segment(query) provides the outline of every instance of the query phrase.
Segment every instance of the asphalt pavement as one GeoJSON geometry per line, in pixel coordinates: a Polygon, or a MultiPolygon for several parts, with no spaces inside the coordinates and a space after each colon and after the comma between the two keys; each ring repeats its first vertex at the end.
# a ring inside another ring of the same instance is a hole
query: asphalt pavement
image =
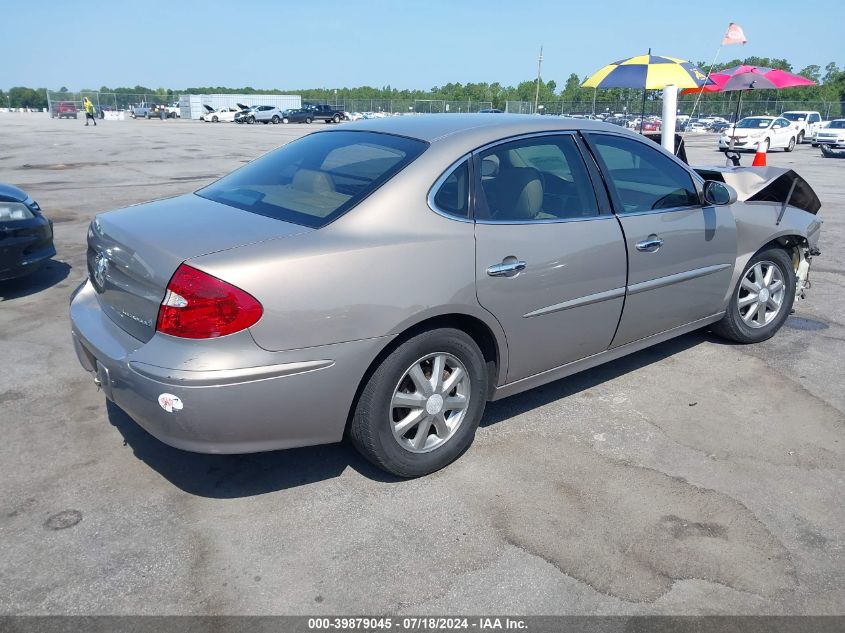
{"type": "MultiPolygon", "coordinates": [[[[809,181],[823,201],[821,251],[811,271],[812,289],[776,337],[760,345],[737,347],[700,331],[521,395],[489,405],[472,448],[454,466],[413,482],[395,479],[373,468],[345,444],[240,456],[196,455],[169,448],[147,434],[105,399],[76,361],[69,334],[67,297],[85,276],[85,232],[93,214],[124,205],[189,192],[251,159],[321,125],[246,126],[179,121],[105,121],[86,130],[80,120],[52,120],[44,116],[0,112],[0,179],[28,190],[55,222],[57,258],[30,280],[0,284],[0,614],[336,614],[347,613],[680,614],[845,614],[845,477],[845,283],[844,160],[825,159],[809,145],[769,155],[769,164],[792,166],[809,181]]],[[[724,163],[713,134],[689,137],[688,150],[693,164],[724,163]]]]}

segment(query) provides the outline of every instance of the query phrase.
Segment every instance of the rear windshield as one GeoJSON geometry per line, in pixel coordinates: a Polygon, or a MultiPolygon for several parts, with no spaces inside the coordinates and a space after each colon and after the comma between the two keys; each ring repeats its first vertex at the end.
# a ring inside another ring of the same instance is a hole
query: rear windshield
{"type": "Polygon", "coordinates": [[[768,128],[772,121],[772,118],[745,118],[740,121],[736,126],[738,128],[768,128]]]}
{"type": "Polygon", "coordinates": [[[229,175],[196,192],[201,197],[265,216],[314,228],[322,227],[352,208],[419,156],[428,147],[426,142],[386,134],[367,132],[335,131],[311,134],[263,156],[229,175]]]}
{"type": "Polygon", "coordinates": [[[845,119],[841,120],[835,120],[830,123],[828,127],[831,128],[840,129],[845,128],[845,119]]]}

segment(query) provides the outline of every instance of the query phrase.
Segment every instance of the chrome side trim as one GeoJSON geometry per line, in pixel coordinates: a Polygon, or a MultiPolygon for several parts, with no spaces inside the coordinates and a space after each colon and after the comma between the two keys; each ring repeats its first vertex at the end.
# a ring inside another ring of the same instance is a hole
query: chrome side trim
{"type": "Polygon", "coordinates": [[[509,383],[496,387],[491,400],[496,401],[591,368],[698,329],[717,321],[724,315],[724,311],[718,313],[676,328],[652,335],[648,337],[577,360],[565,365],[509,383]]]}
{"type": "Polygon", "coordinates": [[[662,277],[634,284],[628,287],[628,294],[635,294],[687,281],[712,274],[725,269],[734,267],[733,263],[724,263],[691,270],[662,277]]]}
{"type": "Polygon", "coordinates": [[[335,364],[333,360],[315,360],[245,368],[220,370],[204,370],[198,371],[169,369],[135,361],[129,363],[130,369],[141,376],[155,381],[182,387],[198,387],[227,385],[268,379],[316,371],[330,367],[335,364]]]}
{"type": "Polygon", "coordinates": [[[529,318],[553,313],[569,309],[588,305],[611,299],[622,297],[625,293],[625,288],[622,287],[588,295],[538,309],[523,315],[523,318],[529,318]]]}

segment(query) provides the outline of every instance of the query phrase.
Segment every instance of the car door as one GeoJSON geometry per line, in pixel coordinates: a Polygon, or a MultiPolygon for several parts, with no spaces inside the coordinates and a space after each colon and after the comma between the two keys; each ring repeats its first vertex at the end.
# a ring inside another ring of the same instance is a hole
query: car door
{"type": "Polygon", "coordinates": [[[600,188],[598,197],[593,182],[599,182],[598,170],[585,163],[580,141],[573,132],[537,135],[493,145],[474,153],[475,188],[476,287],[479,303],[496,317],[506,333],[508,348],[507,381],[515,381],[606,350],[612,339],[622,311],[626,271],[625,243],[619,224],[610,212],[608,200],[600,188]]]}
{"type": "Polygon", "coordinates": [[[607,182],[614,208],[625,236],[628,264],[628,275],[624,309],[612,348],[700,320],[723,311],[737,253],[736,226],[730,206],[704,206],[695,178],[687,167],[650,141],[613,134],[591,132],[585,135],[607,182]]]}
{"type": "Polygon", "coordinates": [[[797,135],[795,130],[792,126],[792,123],[786,119],[782,118],[776,118],[772,127],[776,141],[773,146],[784,148],[788,146],[791,138],[797,135]]]}

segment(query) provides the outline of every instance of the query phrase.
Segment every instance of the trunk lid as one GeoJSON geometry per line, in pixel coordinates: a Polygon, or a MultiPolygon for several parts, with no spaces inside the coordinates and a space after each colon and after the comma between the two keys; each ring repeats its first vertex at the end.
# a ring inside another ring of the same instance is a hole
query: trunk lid
{"type": "Polygon", "coordinates": [[[310,228],[262,216],[199,197],[194,193],[117,210],[97,216],[89,228],[87,259],[88,272],[104,313],[127,333],[145,342],[153,337],[159,307],[170,279],[179,265],[187,259],[252,243],[310,232],[310,228]]]}

